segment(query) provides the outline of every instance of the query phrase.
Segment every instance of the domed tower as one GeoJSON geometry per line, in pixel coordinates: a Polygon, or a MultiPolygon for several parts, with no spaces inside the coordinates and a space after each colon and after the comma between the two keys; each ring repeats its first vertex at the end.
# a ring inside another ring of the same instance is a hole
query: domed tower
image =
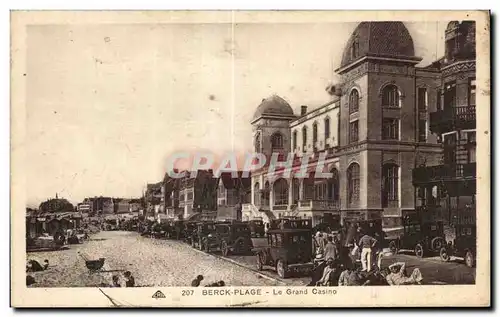
{"type": "Polygon", "coordinates": [[[413,39],[403,22],[391,21],[389,22],[362,22],[356,27],[345,46],[340,66],[336,71],[341,77],[341,97],[339,131],[339,149],[341,176],[340,188],[343,217],[364,219],[381,218],[384,213],[400,214],[402,208],[411,208],[413,204],[413,195],[411,181],[411,171],[414,160],[414,145],[416,141],[415,74],[415,66],[422,59],[415,56],[413,39]]]}
{"type": "Polygon", "coordinates": [[[288,102],[275,94],[270,97],[263,99],[261,103],[257,108],[251,122],[253,129],[253,138],[254,152],[263,153],[266,157],[270,158],[273,151],[287,155],[290,149],[290,135],[289,122],[296,118],[292,109],[288,102]]]}

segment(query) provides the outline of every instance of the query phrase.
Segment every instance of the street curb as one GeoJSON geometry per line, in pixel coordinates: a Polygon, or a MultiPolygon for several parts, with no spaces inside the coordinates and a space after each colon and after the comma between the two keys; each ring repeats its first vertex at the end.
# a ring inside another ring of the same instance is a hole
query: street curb
{"type": "Polygon", "coordinates": [[[202,251],[195,248],[191,248],[195,251],[202,254],[211,256],[215,258],[220,259],[225,261],[236,265],[245,269],[249,270],[263,278],[273,281],[278,282],[285,285],[289,285],[287,283],[279,279],[269,276],[249,267],[229,258],[210,253],[207,253],[202,251]]]}

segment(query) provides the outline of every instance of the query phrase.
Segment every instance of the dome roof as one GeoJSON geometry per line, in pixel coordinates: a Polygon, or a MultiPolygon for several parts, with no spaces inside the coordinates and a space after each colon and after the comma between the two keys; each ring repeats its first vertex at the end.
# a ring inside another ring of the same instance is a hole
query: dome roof
{"type": "Polygon", "coordinates": [[[414,44],[410,33],[402,22],[393,21],[389,22],[363,22],[358,25],[350,37],[345,46],[340,67],[341,68],[360,58],[368,55],[377,56],[415,58],[414,44]],[[353,48],[357,51],[353,54],[353,48]]]}
{"type": "Polygon", "coordinates": [[[263,99],[261,103],[257,108],[252,119],[255,120],[264,115],[281,116],[289,117],[294,115],[293,109],[291,107],[288,102],[287,102],[282,98],[276,95],[269,96],[271,97],[263,99]]]}

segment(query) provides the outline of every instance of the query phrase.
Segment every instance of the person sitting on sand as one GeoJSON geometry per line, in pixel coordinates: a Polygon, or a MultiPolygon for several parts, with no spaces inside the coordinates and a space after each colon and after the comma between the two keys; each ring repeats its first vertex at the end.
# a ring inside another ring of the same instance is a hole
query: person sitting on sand
{"type": "Polygon", "coordinates": [[[225,286],[225,282],[221,280],[222,281],[220,281],[217,283],[219,287],[224,287],[225,286]]]}
{"type": "Polygon", "coordinates": [[[199,275],[196,277],[197,278],[193,280],[191,284],[192,287],[196,287],[200,286],[201,282],[204,278],[203,275],[199,275]]]}
{"type": "Polygon", "coordinates": [[[112,283],[113,287],[121,287],[121,284],[119,282],[119,276],[117,275],[113,275],[112,278],[112,283]]]}
{"type": "Polygon", "coordinates": [[[46,270],[47,270],[49,266],[49,262],[47,258],[46,260],[45,258],[44,263],[43,269],[46,270]]]}
{"type": "MultiPolygon", "coordinates": [[[[38,261],[34,260],[28,260],[26,268],[27,272],[37,272],[42,271],[45,269],[38,261]]],[[[46,264],[48,268],[48,262],[46,259],[47,263],[46,264]]]]}
{"type": "Polygon", "coordinates": [[[135,280],[130,271],[127,271],[123,274],[126,280],[126,287],[134,287],[135,285],[135,280]]]}
{"type": "Polygon", "coordinates": [[[36,283],[36,281],[34,277],[30,275],[27,275],[26,278],[26,285],[29,286],[36,283]]]}
{"type": "Polygon", "coordinates": [[[389,269],[391,273],[386,276],[386,279],[389,285],[407,285],[422,284],[423,277],[419,269],[415,268],[412,273],[408,278],[405,274],[406,263],[402,262],[397,262],[389,266],[389,269]]]}

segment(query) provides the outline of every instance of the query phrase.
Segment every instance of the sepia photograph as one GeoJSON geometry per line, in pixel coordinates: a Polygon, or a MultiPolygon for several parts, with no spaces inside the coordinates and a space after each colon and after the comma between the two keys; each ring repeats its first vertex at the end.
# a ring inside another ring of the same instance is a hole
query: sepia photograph
{"type": "Polygon", "coordinates": [[[489,11],[404,12],[276,11],[108,11],[11,11],[11,249],[12,305],[17,307],[190,306],[347,306],[357,298],[357,306],[486,306],[490,304],[490,54],[489,11]]]}

